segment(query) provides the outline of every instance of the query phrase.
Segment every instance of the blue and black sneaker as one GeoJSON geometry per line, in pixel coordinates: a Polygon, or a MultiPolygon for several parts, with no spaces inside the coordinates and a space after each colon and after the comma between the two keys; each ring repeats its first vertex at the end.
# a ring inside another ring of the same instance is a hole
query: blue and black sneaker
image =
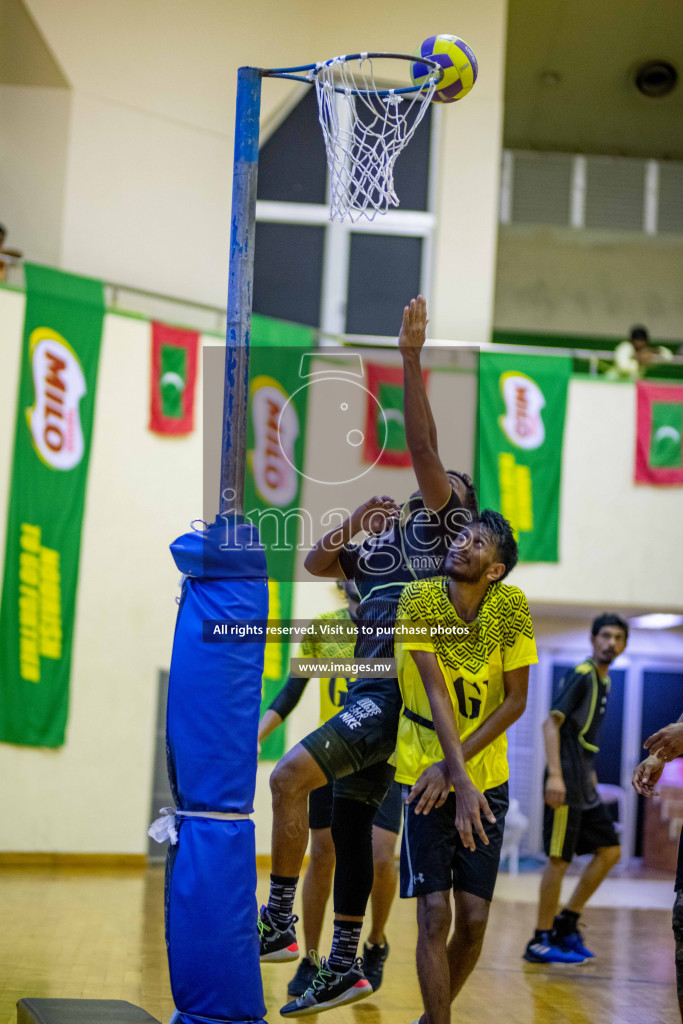
{"type": "Polygon", "coordinates": [[[564,935],[559,934],[554,931],[551,934],[551,940],[564,951],[569,951],[581,956],[584,960],[594,958],[595,954],[585,946],[581,932],[577,928],[573,931],[564,935]]]}
{"type": "Polygon", "coordinates": [[[564,950],[552,942],[550,933],[546,931],[536,936],[527,944],[523,959],[529,963],[540,964],[555,964],[566,965],[583,963],[585,957],[569,950],[564,950]]]}

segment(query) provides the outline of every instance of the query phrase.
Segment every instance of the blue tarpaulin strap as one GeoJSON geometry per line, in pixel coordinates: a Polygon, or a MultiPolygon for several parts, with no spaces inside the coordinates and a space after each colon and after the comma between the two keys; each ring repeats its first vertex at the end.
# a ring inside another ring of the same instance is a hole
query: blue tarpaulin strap
{"type": "Polygon", "coordinates": [[[230,820],[181,814],[198,811],[249,814],[253,811],[257,761],[257,736],[265,643],[259,639],[235,643],[202,643],[203,619],[268,619],[267,561],[256,530],[251,524],[226,521],[220,517],[206,531],[185,533],[170,546],[177,567],[185,576],[173,644],[167,715],[167,745],[169,776],[177,808],[178,843],[168,849],[166,877],[166,936],[172,990],[180,1024],[204,1024],[205,1020],[258,1022],[266,1013],[260,973],[257,920],[254,822],[248,819],[230,820]]]}

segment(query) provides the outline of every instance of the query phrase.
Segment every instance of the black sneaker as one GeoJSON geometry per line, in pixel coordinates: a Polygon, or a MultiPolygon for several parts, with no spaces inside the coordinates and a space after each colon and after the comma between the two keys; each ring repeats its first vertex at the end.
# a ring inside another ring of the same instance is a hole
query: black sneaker
{"type": "Polygon", "coordinates": [[[299,953],[294,925],[298,920],[298,916],[291,916],[288,927],[284,930],[278,929],[272,920],[266,906],[261,906],[258,921],[258,928],[260,940],[260,962],[285,962],[298,959],[299,953]]]}
{"type": "Polygon", "coordinates": [[[307,957],[302,959],[294,976],[289,983],[287,989],[289,996],[297,996],[301,995],[309,988],[317,974],[318,970],[317,966],[307,957]]]}
{"type": "Polygon", "coordinates": [[[373,988],[362,972],[362,961],[358,958],[348,972],[340,974],[333,972],[327,965],[326,958],[319,958],[316,953],[313,960],[318,972],[312,984],[301,996],[282,1007],[279,1013],[283,1016],[303,1016],[315,1014],[340,1005],[357,1001],[372,995],[373,988]]]}
{"type": "Polygon", "coordinates": [[[366,942],[363,949],[362,969],[365,976],[372,986],[373,992],[377,992],[381,986],[383,973],[383,968],[390,951],[390,945],[386,942],[382,945],[371,944],[366,942]]]}

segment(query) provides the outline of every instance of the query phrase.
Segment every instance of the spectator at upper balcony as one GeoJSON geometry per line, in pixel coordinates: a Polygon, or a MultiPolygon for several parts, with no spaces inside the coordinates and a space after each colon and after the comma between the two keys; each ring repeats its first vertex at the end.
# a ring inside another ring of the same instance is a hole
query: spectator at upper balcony
{"type": "Polygon", "coordinates": [[[607,376],[611,379],[629,380],[635,381],[644,376],[649,368],[654,362],[671,360],[672,356],[671,350],[663,346],[653,346],[650,341],[648,330],[643,325],[636,325],[631,329],[629,339],[618,344],[615,350],[614,364],[608,371],[607,376]]]}

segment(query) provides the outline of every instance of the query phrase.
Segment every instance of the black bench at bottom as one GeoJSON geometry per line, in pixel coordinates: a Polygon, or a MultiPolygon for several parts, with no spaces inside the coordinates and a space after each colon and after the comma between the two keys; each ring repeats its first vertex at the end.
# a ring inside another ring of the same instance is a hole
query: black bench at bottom
{"type": "Polygon", "coordinates": [[[141,1008],[125,1000],[68,999],[48,998],[22,998],[17,1003],[17,1024],[159,1024],[158,1020],[141,1008]]]}

